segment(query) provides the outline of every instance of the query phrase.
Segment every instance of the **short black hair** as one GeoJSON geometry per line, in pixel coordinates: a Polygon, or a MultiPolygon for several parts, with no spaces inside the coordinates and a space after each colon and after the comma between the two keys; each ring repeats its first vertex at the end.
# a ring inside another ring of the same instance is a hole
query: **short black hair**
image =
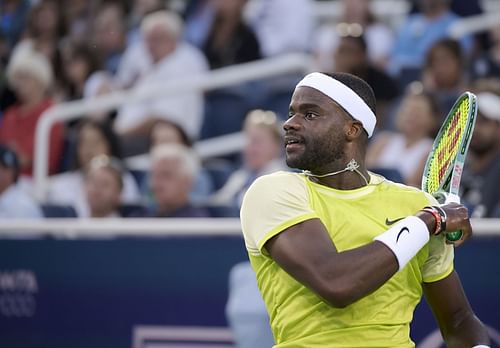
{"type": "Polygon", "coordinates": [[[332,73],[322,73],[333,78],[337,80],[345,85],[351,89],[366,103],[372,112],[376,115],[376,99],[373,91],[371,87],[367,82],[360,78],[354,75],[347,73],[336,72],[332,73]]]}

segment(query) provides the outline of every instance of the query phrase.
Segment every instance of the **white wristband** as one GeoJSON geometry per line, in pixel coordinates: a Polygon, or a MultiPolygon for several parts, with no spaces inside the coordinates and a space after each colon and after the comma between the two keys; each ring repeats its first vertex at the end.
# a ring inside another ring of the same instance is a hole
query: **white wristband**
{"type": "Polygon", "coordinates": [[[430,234],[427,226],[425,222],[416,216],[409,216],[400,221],[388,230],[373,239],[383,243],[390,248],[397,258],[400,271],[407,264],[430,239],[430,234]]]}
{"type": "Polygon", "coordinates": [[[471,348],[490,348],[490,346],[484,345],[476,345],[471,348]]]}

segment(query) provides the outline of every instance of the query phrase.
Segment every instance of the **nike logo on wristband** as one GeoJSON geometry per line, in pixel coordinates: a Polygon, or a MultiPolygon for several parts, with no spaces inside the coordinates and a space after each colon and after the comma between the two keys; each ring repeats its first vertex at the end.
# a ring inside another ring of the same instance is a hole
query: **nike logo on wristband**
{"type": "Polygon", "coordinates": [[[390,226],[394,224],[403,219],[405,218],[403,217],[399,218],[393,220],[389,220],[388,218],[386,218],[385,223],[387,226],[390,226]]]}
{"type": "Polygon", "coordinates": [[[410,233],[409,229],[407,227],[403,227],[399,232],[397,235],[396,242],[397,243],[402,233],[406,231],[406,232],[410,233]]]}

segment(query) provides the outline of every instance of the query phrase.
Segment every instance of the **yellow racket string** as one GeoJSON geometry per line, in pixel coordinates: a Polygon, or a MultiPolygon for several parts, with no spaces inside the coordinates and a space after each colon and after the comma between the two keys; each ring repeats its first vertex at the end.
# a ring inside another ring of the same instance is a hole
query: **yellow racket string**
{"type": "Polygon", "coordinates": [[[445,177],[448,168],[457,154],[461,143],[461,141],[465,134],[465,130],[469,108],[469,101],[466,97],[458,107],[453,117],[448,123],[442,135],[438,144],[433,152],[434,156],[432,157],[428,173],[427,190],[430,194],[437,192],[445,177]]]}

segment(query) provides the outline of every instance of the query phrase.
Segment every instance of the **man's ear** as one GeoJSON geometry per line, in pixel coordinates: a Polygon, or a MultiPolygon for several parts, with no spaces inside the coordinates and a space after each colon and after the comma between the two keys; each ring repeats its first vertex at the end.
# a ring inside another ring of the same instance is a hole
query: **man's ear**
{"type": "Polygon", "coordinates": [[[346,140],[348,141],[352,141],[356,140],[363,134],[364,130],[362,123],[356,120],[352,120],[352,121],[347,122],[346,126],[347,126],[346,136],[346,140]]]}

